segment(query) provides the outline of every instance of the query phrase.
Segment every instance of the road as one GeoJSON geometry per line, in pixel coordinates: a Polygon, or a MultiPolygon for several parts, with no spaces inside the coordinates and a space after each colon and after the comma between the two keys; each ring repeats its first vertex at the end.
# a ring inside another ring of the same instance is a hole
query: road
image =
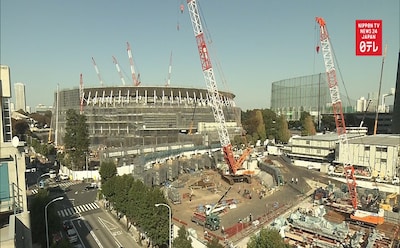
{"type": "Polygon", "coordinates": [[[139,248],[135,241],[116,221],[109,213],[102,209],[96,201],[97,189],[84,190],[87,183],[79,183],[69,186],[70,190],[64,194],[64,200],[57,204],[57,212],[62,220],[70,219],[78,234],[79,242],[84,248],[89,247],[109,248],[116,247],[116,248],[127,247],[139,248]]]}

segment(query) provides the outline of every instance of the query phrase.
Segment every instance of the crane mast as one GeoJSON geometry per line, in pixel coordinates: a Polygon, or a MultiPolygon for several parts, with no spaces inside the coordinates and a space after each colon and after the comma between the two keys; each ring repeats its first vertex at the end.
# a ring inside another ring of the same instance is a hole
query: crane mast
{"type": "Polygon", "coordinates": [[[100,74],[99,70],[95,61],[93,57],[92,58],[92,62],[95,68],[98,78],[100,82],[101,86],[103,86],[103,81],[100,74]]]}
{"type": "Polygon", "coordinates": [[[169,63],[168,74],[168,78],[166,83],[165,86],[168,87],[170,86],[171,77],[172,67],[172,52],[171,50],[169,63]]]}
{"type": "Polygon", "coordinates": [[[120,77],[123,84],[124,86],[125,84],[125,80],[122,74],[121,70],[117,61],[115,57],[113,56],[112,56],[114,64],[115,63],[117,71],[118,72],[120,77]]]}
{"type": "Polygon", "coordinates": [[[344,149],[347,157],[344,163],[344,168],[347,184],[351,198],[352,205],[354,209],[358,208],[356,185],[357,187],[354,167],[349,163],[348,152],[348,141],[345,122],[343,113],[342,102],[340,98],[340,94],[336,75],[336,71],[330,42],[325,20],[320,17],[316,17],[316,21],[320,27],[320,38],[321,48],[324,60],[327,78],[332,104],[333,113],[334,117],[339,140],[340,144],[342,144],[342,149],[344,149]]]}
{"type": "Polygon", "coordinates": [[[134,86],[136,86],[140,85],[140,82],[136,76],[132,54],[131,48],[129,42],[127,42],[127,50],[130,63],[130,67],[132,75],[132,79],[134,86]]]}
{"type": "Polygon", "coordinates": [[[80,97],[80,114],[83,114],[84,97],[84,93],[83,76],[81,72],[80,77],[80,85],[79,89],[80,97]]]}
{"type": "Polygon", "coordinates": [[[200,58],[201,65],[208,92],[215,121],[218,123],[218,133],[221,145],[223,149],[225,161],[228,165],[232,175],[236,175],[237,171],[241,168],[243,163],[250,152],[248,148],[237,161],[234,156],[233,149],[228,133],[222,106],[222,100],[218,90],[211,61],[206,43],[199,11],[196,0],[187,0],[188,12],[189,12],[200,58]]]}

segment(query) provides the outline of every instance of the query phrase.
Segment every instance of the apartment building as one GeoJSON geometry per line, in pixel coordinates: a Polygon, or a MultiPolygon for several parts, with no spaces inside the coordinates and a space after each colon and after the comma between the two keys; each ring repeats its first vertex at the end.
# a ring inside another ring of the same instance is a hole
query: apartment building
{"type": "Polygon", "coordinates": [[[2,127],[0,130],[0,248],[32,247],[32,243],[30,227],[30,217],[27,205],[25,177],[25,166],[24,143],[20,142],[18,138],[12,136],[10,101],[11,97],[10,70],[8,66],[4,65],[0,65],[0,126],[2,127]]]}

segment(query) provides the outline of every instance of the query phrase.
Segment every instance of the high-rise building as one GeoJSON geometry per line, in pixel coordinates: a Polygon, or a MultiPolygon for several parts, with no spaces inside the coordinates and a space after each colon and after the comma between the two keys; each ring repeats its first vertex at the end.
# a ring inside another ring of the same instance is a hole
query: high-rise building
{"type": "Polygon", "coordinates": [[[9,67],[4,65],[0,65],[0,126],[3,126],[0,130],[0,221],[0,247],[11,247],[9,248],[23,247],[32,248],[32,243],[30,227],[30,216],[27,205],[26,185],[25,176],[25,165],[24,144],[16,137],[12,138],[11,119],[11,115],[9,106],[11,95],[10,72],[9,67]]]}
{"type": "Polygon", "coordinates": [[[16,83],[14,84],[15,98],[15,110],[17,111],[22,109],[25,113],[26,111],[26,100],[25,89],[25,85],[22,83],[16,83]]]}

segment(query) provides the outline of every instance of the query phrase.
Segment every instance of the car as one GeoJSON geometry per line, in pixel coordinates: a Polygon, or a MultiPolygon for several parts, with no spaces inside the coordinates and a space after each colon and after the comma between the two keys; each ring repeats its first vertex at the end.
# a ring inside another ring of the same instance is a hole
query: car
{"type": "Polygon", "coordinates": [[[49,170],[49,175],[51,179],[54,179],[56,176],[57,175],[55,170],[49,170]]]}
{"type": "Polygon", "coordinates": [[[63,180],[69,180],[69,176],[66,174],[60,173],[59,176],[60,179],[63,180]]]}
{"type": "Polygon", "coordinates": [[[85,187],[85,190],[96,189],[98,188],[97,183],[92,183],[88,185],[85,187]]]}
{"type": "Polygon", "coordinates": [[[43,180],[42,179],[39,183],[39,189],[44,189],[46,185],[45,181],[43,180]]]}
{"type": "Polygon", "coordinates": [[[72,229],[67,229],[67,233],[69,242],[72,244],[72,243],[76,243],[78,240],[77,232],[76,232],[75,228],[70,228],[72,229]]]}
{"type": "Polygon", "coordinates": [[[72,224],[70,220],[64,220],[63,222],[63,226],[64,230],[68,231],[66,230],[71,229],[73,228],[72,224]]]}

